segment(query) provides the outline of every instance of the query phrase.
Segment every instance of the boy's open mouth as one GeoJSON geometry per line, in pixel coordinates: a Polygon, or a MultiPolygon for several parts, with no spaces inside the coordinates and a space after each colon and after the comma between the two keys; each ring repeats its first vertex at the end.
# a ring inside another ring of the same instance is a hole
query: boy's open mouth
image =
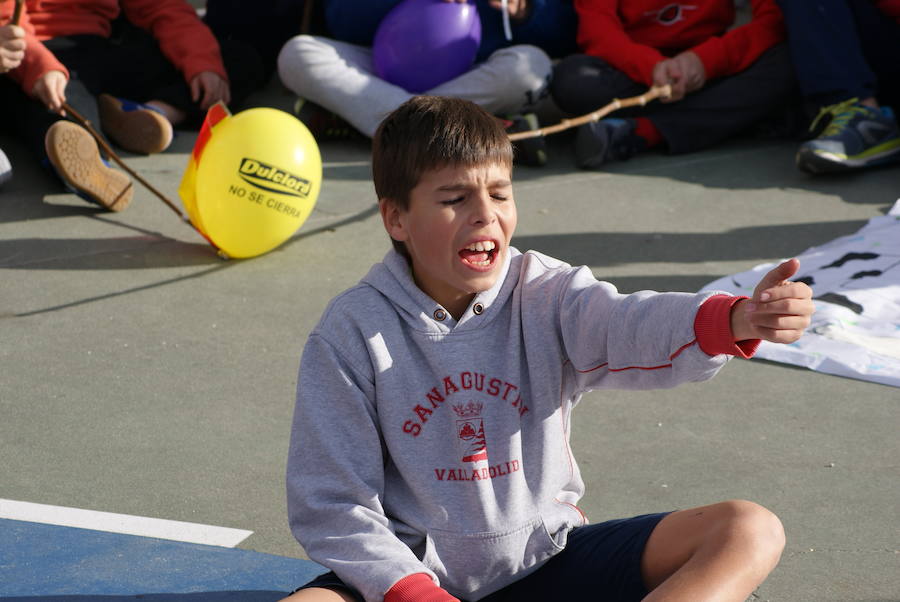
{"type": "Polygon", "coordinates": [[[472,243],[458,252],[464,263],[476,268],[485,268],[491,266],[495,259],[497,254],[497,246],[495,242],[491,240],[485,240],[472,243]]]}

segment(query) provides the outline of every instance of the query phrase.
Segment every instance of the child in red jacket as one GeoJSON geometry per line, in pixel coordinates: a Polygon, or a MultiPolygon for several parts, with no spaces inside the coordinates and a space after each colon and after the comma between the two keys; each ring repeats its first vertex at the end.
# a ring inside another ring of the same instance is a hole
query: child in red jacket
{"type": "Polygon", "coordinates": [[[172,126],[195,117],[217,101],[228,103],[249,92],[246,88],[262,78],[258,56],[251,62],[252,50],[242,45],[238,51],[229,53],[197,15],[196,11],[186,0],[26,0],[36,35],[73,73],[73,78],[93,96],[98,96],[101,124],[105,132],[125,150],[147,154],[164,150],[172,139],[172,126]]]}
{"type": "Polygon", "coordinates": [[[263,81],[259,57],[249,45],[231,41],[220,44],[187,0],[26,0],[26,12],[33,37],[42,44],[35,53],[26,51],[16,87],[9,81],[0,81],[0,105],[5,113],[18,116],[4,124],[42,160],[48,161],[66,185],[82,196],[110,210],[119,211],[127,207],[133,191],[129,177],[108,167],[101,159],[95,142],[84,128],[62,119],[61,104],[68,97],[68,104],[102,129],[119,147],[132,152],[148,154],[165,150],[173,139],[173,125],[199,123],[205,110],[218,101],[239,102],[263,81]],[[49,104],[38,86],[42,78],[55,73],[57,102],[49,104]],[[52,60],[58,67],[48,70],[47,62],[52,60]],[[39,57],[44,63],[33,65],[39,57]]]}
{"type": "Polygon", "coordinates": [[[735,10],[733,0],[694,0],[684,3],[667,0],[574,0],[579,19],[578,42],[584,54],[571,55],[555,67],[551,90],[558,107],[571,114],[588,114],[616,98],[638,95],[652,85],[672,85],[672,96],[663,102],[631,110],[626,119],[607,119],[581,126],[576,135],[576,156],[580,168],[595,168],[612,159],[627,159],[639,151],[664,143],[673,154],[703,149],[732,136],[785,105],[794,87],[789,55],[785,47],[781,13],[773,0],[752,0],[752,17],[748,23],[735,27],[735,10]]]}
{"type": "MultiPolygon", "coordinates": [[[[0,130],[18,137],[51,166],[69,188],[110,211],[121,211],[127,207],[132,198],[133,186],[127,175],[106,165],[101,159],[97,145],[88,131],[76,124],[62,120],[63,103],[67,101],[66,92],[70,72],[38,38],[27,10],[23,8],[17,25],[12,24],[13,3],[2,2],[0,9],[0,61],[0,114],[13,116],[0,122],[0,130]],[[55,134],[46,138],[51,144],[45,144],[45,134],[51,128],[55,134]]],[[[11,177],[12,168],[7,158],[0,151],[0,185],[11,177]]]]}

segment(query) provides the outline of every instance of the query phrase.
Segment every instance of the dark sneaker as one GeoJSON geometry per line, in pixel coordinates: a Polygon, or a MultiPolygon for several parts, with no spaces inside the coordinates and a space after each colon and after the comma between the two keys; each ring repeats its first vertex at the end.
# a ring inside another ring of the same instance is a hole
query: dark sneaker
{"type": "Polygon", "coordinates": [[[294,114],[310,131],[317,141],[338,140],[351,140],[364,139],[363,135],[345,120],[335,113],[323,107],[303,98],[299,98],[294,106],[294,114]]]}
{"type": "MultiPolygon", "coordinates": [[[[514,163],[534,167],[539,167],[545,165],[547,161],[547,153],[546,142],[543,136],[537,136],[532,138],[521,139],[513,142],[514,154],[514,163]]],[[[510,116],[506,119],[502,119],[507,134],[536,130],[540,128],[537,117],[533,112],[527,114],[510,116]]]]}
{"type": "Polygon", "coordinates": [[[68,121],[58,121],[49,128],[45,138],[46,151],[51,164],[65,184],[82,197],[98,204],[111,211],[122,211],[130,204],[133,194],[133,185],[127,174],[109,167],[102,159],[96,142],[91,134],[81,126],[68,121]]]}
{"type": "Polygon", "coordinates": [[[845,171],[880,165],[900,160],[900,130],[891,110],[887,107],[875,108],[862,105],[854,98],[843,102],[823,108],[810,127],[813,132],[821,120],[829,116],[831,120],[819,136],[801,145],[796,156],[796,162],[799,169],[813,174],[845,171]]]}
{"type": "Polygon", "coordinates": [[[173,128],[166,116],[153,107],[114,97],[108,94],[100,94],[97,99],[102,129],[116,144],[127,151],[144,154],[153,154],[167,149],[173,138],[173,128]]]}
{"type": "Polygon", "coordinates": [[[575,153],[577,166],[583,169],[589,169],[596,168],[611,160],[626,160],[641,151],[646,149],[646,141],[635,134],[636,122],[632,119],[607,118],[592,122],[579,126],[576,131],[575,153]]]}

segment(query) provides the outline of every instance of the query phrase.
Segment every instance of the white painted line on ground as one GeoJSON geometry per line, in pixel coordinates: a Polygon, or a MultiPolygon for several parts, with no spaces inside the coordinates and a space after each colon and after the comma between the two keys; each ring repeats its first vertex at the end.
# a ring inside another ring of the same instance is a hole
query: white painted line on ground
{"type": "Polygon", "coordinates": [[[10,500],[0,499],[0,519],[7,519],[95,530],[107,532],[226,547],[234,547],[254,532],[251,531],[193,523],[112,513],[10,500]]]}
{"type": "Polygon", "coordinates": [[[346,161],[324,162],[322,164],[323,168],[351,167],[362,167],[371,165],[369,160],[357,160],[355,161],[346,161]]]}

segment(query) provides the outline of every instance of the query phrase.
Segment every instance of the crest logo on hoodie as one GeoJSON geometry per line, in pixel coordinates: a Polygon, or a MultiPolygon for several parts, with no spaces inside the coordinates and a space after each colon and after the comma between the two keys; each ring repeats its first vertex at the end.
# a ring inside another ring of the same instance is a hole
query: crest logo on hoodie
{"type": "Polygon", "coordinates": [[[643,15],[652,17],[660,24],[664,26],[671,26],[686,19],[684,11],[697,9],[697,5],[690,5],[671,3],[660,9],[652,11],[646,11],[643,15]]]}
{"type": "Polygon", "coordinates": [[[456,427],[461,454],[461,462],[476,462],[482,460],[487,460],[487,450],[483,419],[480,415],[484,404],[470,401],[466,405],[461,404],[451,405],[454,411],[460,419],[456,420],[456,427]]]}

